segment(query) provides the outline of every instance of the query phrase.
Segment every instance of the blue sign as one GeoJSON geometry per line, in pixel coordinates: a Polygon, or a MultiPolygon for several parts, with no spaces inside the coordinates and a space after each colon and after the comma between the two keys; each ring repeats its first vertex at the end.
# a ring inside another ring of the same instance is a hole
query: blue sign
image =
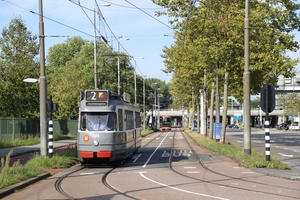
{"type": "Polygon", "coordinates": [[[233,118],[234,116],[234,119],[239,120],[243,119],[242,118],[242,114],[234,114],[233,118]]]}
{"type": "Polygon", "coordinates": [[[294,116],[291,114],[288,115],[289,119],[290,120],[294,120],[294,116]]]}
{"type": "Polygon", "coordinates": [[[213,129],[213,133],[214,139],[219,140],[220,140],[222,125],[222,123],[214,123],[213,126],[214,124],[213,129]]]}

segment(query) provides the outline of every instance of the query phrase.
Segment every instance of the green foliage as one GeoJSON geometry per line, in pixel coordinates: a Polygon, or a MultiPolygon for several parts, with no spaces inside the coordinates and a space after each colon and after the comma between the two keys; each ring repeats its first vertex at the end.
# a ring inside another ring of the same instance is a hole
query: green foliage
{"type": "Polygon", "coordinates": [[[55,155],[51,158],[37,155],[37,154],[24,165],[22,167],[18,161],[14,163],[11,167],[9,166],[10,160],[11,154],[12,156],[12,151],[9,152],[5,159],[1,157],[0,174],[0,189],[20,182],[36,176],[46,172],[45,168],[67,168],[77,163],[77,148],[68,148],[63,152],[59,154],[55,155]]]}
{"type": "Polygon", "coordinates": [[[21,146],[25,146],[37,144],[39,143],[40,139],[34,135],[22,135],[20,138],[16,139],[14,139],[0,140],[0,149],[5,148],[21,146]]]}
{"type": "MultiPolygon", "coordinates": [[[[172,1],[158,0],[152,2],[165,7],[169,10],[162,12],[158,12],[157,15],[166,15],[170,17],[171,23],[176,31],[174,37],[176,42],[170,47],[164,47],[162,56],[165,60],[165,72],[173,72],[173,77],[171,83],[171,94],[174,100],[174,104],[187,107],[191,101],[191,93],[192,87],[197,91],[204,89],[204,73],[206,70],[206,87],[211,90],[211,83],[216,81],[216,72],[219,76],[220,92],[223,91],[224,74],[229,72],[228,81],[228,95],[233,96],[242,103],[243,93],[244,54],[244,40],[245,2],[242,0],[227,1],[223,0],[186,1],[176,0],[172,1]]],[[[276,86],[279,75],[289,76],[300,59],[292,59],[286,55],[287,50],[294,52],[299,49],[299,45],[292,31],[299,29],[300,23],[298,15],[300,4],[290,0],[284,1],[276,0],[271,2],[257,1],[250,1],[251,12],[250,17],[250,64],[249,64],[251,79],[250,89],[252,94],[256,94],[260,92],[261,86],[266,83],[276,86]]],[[[196,92],[194,97],[198,99],[200,93],[196,92]]]]}
{"type": "Polygon", "coordinates": [[[282,109],[284,110],[284,115],[287,116],[291,114],[295,116],[299,116],[300,110],[300,96],[298,94],[294,93],[290,94],[284,95],[279,95],[278,97],[278,101],[277,105],[282,109]]]}
{"type": "MultiPolygon", "coordinates": [[[[95,88],[95,78],[94,45],[92,42],[83,40],[79,37],[74,37],[67,40],[62,44],[56,44],[49,49],[47,70],[48,78],[48,93],[52,95],[53,102],[58,103],[59,109],[54,114],[57,119],[64,119],[68,118],[70,113],[72,113],[76,116],[78,112],[78,104],[80,96],[80,92],[82,92],[86,89],[90,89],[95,88]]],[[[101,42],[97,42],[97,53],[96,70],[97,68],[96,78],[97,88],[106,89],[117,92],[118,81],[117,74],[117,58],[118,54],[114,52],[103,43],[101,42]]],[[[132,99],[134,98],[134,77],[133,68],[130,64],[126,54],[120,54],[120,58],[121,84],[121,93],[126,92],[130,94],[132,99]]]]}
{"type": "Polygon", "coordinates": [[[1,34],[0,43],[0,86],[1,90],[0,97],[0,116],[15,117],[37,117],[39,112],[39,93],[38,84],[30,84],[22,82],[26,78],[38,78],[39,74],[39,63],[36,57],[39,52],[39,46],[37,42],[37,36],[32,36],[30,30],[29,32],[21,18],[15,18],[9,24],[8,28],[4,27],[1,34]]]}
{"type": "MultiPolygon", "coordinates": [[[[36,155],[34,158],[29,160],[26,164],[27,167],[32,167],[39,168],[37,167],[44,168],[67,168],[75,164],[77,159],[76,157],[70,157],[63,155],[55,155],[51,158],[43,156],[36,155]]],[[[75,149],[76,151],[76,148],[75,149]]],[[[74,149],[73,150],[74,152],[74,149]]]]}
{"type": "MultiPolygon", "coordinates": [[[[58,119],[64,119],[69,118],[71,112],[73,116],[78,116],[78,104],[81,92],[87,89],[97,88],[106,89],[117,92],[118,88],[118,65],[120,68],[120,95],[124,92],[129,93],[131,97],[131,102],[134,102],[135,93],[134,72],[133,62],[127,54],[120,52],[115,52],[103,42],[97,41],[96,46],[96,63],[94,57],[94,42],[85,40],[80,37],[73,37],[67,39],[64,43],[56,44],[49,48],[46,65],[47,83],[47,96],[52,95],[52,100],[59,105],[59,109],[54,113],[54,117],[58,119]]],[[[39,62],[36,57],[39,52],[39,46],[37,43],[37,36],[32,36],[30,31],[28,31],[24,23],[19,17],[12,20],[8,28],[4,28],[0,40],[0,86],[1,90],[0,99],[0,116],[15,117],[39,117],[39,84],[23,83],[24,78],[39,78],[39,62]]],[[[136,77],[137,97],[137,103],[143,105],[143,78],[139,76],[136,77]]],[[[161,104],[162,108],[166,108],[170,102],[170,96],[166,84],[160,81],[160,85],[163,89],[161,104]]],[[[147,94],[146,104],[148,108],[151,100],[147,94]]]]}

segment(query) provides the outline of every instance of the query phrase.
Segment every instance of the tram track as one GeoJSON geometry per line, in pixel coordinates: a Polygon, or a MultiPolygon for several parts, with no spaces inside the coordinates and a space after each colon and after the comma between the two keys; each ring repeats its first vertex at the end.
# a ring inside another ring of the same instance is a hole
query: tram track
{"type": "Polygon", "coordinates": [[[62,185],[63,180],[70,176],[71,175],[85,168],[86,167],[82,166],[77,169],[65,174],[57,179],[54,185],[55,188],[57,192],[58,192],[62,195],[70,200],[75,200],[75,197],[72,196],[65,191],[63,190],[62,185]]]}
{"type": "MultiPolygon", "coordinates": [[[[291,195],[274,193],[272,189],[268,190],[271,192],[265,191],[263,191],[249,188],[245,188],[237,186],[231,185],[226,185],[221,183],[213,182],[210,180],[205,180],[188,175],[178,171],[174,169],[172,165],[173,161],[173,154],[170,154],[169,161],[169,166],[170,170],[179,175],[194,180],[199,181],[202,183],[206,183],[215,185],[223,187],[225,187],[242,190],[244,191],[262,193],[270,195],[278,196],[286,198],[295,199],[299,199],[298,195],[297,197],[291,195]]],[[[278,186],[273,184],[267,184],[256,181],[249,180],[242,178],[224,174],[217,171],[215,171],[206,166],[204,162],[202,162],[194,147],[192,145],[188,140],[186,135],[181,131],[180,132],[181,134],[185,140],[191,150],[195,156],[197,160],[197,161],[204,170],[210,173],[224,177],[228,180],[232,180],[241,181],[248,183],[255,184],[257,185],[256,188],[260,188],[259,185],[263,186],[274,187],[275,190],[278,186]]],[[[299,192],[299,189],[297,189],[286,187],[281,187],[282,189],[286,189],[286,190],[299,192]]],[[[171,152],[174,152],[175,138],[174,136],[171,149],[171,152]]],[[[175,136],[175,131],[174,134],[175,136]]],[[[199,147],[202,148],[204,147],[199,147]]]]}
{"type": "MultiPolygon", "coordinates": [[[[88,166],[81,166],[77,168],[79,169],[75,169],[70,172],[65,174],[57,179],[54,185],[56,191],[65,197],[70,200],[75,200],[76,198],[70,194],[65,191],[62,187],[63,181],[68,178],[73,174],[82,170],[86,168],[88,166]]],[[[111,185],[108,183],[107,178],[109,175],[110,174],[114,172],[118,167],[113,167],[103,174],[101,181],[104,186],[110,190],[118,194],[131,199],[136,199],[136,198],[125,193],[115,188],[111,185]]],[[[153,141],[158,137],[159,137],[164,133],[160,132],[157,134],[151,139],[143,144],[139,150],[140,151],[153,141]]]]}

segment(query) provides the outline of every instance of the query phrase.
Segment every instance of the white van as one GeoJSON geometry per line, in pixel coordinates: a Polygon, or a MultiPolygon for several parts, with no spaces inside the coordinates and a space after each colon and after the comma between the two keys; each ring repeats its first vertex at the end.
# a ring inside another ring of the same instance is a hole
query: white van
{"type": "Polygon", "coordinates": [[[297,122],[293,122],[289,127],[289,129],[293,131],[294,130],[300,130],[299,123],[297,122]]]}

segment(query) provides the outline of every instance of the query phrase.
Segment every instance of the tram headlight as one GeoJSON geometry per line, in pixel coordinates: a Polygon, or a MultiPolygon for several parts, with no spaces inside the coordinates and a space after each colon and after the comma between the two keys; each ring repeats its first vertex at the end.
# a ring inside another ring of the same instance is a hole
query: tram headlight
{"type": "Polygon", "coordinates": [[[98,146],[99,144],[100,143],[96,140],[94,140],[93,144],[95,145],[93,146],[98,146]]]}

